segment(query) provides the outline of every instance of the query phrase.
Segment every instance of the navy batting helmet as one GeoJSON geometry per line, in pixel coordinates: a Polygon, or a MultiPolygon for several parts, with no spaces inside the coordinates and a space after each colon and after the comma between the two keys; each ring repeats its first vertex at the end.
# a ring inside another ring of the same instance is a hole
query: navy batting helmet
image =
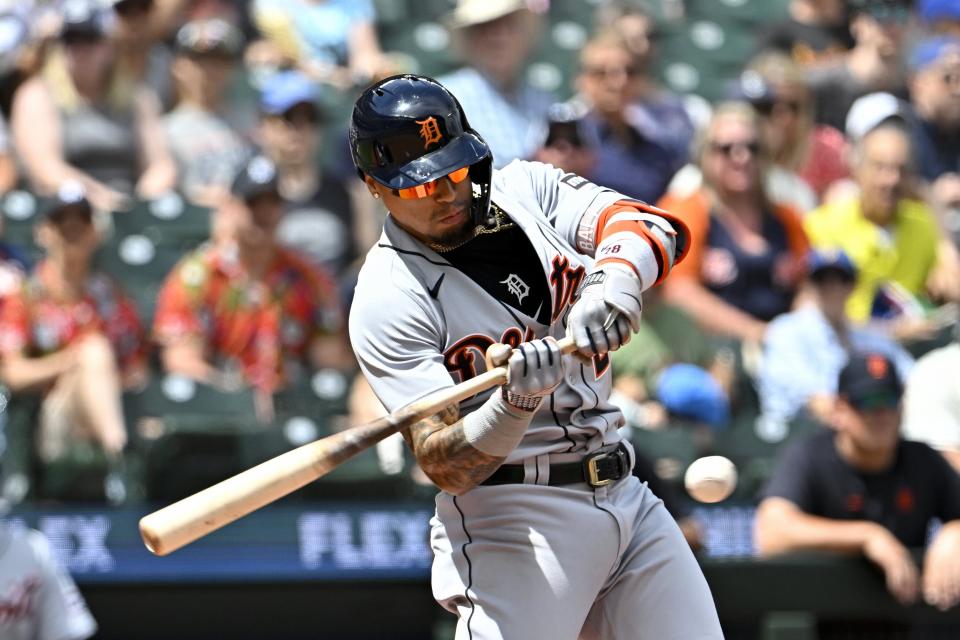
{"type": "Polygon", "coordinates": [[[473,219],[478,223],[485,221],[489,207],[492,155],[487,145],[477,132],[471,128],[460,104],[450,91],[431,78],[410,74],[389,77],[376,83],[364,91],[354,105],[349,132],[350,147],[354,163],[361,176],[368,175],[377,182],[391,189],[414,187],[437,179],[465,166],[470,166],[470,176],[474,189],[472,209],[473,219]]]}

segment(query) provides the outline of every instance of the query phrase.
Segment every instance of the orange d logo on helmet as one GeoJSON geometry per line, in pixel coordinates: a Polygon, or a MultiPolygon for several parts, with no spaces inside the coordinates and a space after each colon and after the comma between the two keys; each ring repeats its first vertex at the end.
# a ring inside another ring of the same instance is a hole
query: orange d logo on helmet
{"type": "Polygon", "coordinates": [[[420,135],[424,142],[424,150],[434,143],[439,143],[442,137],[436,118],[429,116],[423,120],[416,120],[415,122],[421,125],[420,131],[420,135]]]}

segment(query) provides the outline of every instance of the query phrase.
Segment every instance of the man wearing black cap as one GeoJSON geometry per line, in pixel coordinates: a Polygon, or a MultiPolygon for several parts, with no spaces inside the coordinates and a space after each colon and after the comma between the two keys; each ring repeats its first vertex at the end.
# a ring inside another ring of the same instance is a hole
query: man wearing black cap
{"type": "Polygon", "coordinates": [[[47,254],[18,290],[5,297],[0,314],[0,378],[13,392],[40,391],[43,395],[37,438],[37,456],[42,463],[52,464],[84,449],[102,452],[110,462],[119,462],[127,439],[120,401],[122,387],[142,383],[146,368],[146,351],[141,324],[134,305],[107,276],[92,271],[91,262],[99,240],[93,225],[91,206],[78,183],[66,183],[51,197],[40,201],[35,239],[47,254]]]}
{"type": "Polygon", "coordinates": [[[232,77],[237,68],[243,46],[242,36],[236,28],[220,18],[190,21],[177,32],[174,42],[174,61],[171,69],[179,101],[174,109],[164,117],[163,122],[168,142],[179,168],[179,187],[190,200],[204,206],[214,206],[250,154],[249,146],[226,115],[225,97],[232,77]]]}
{"type": "Polygon", "coordinates": [[[342,318],[334,281],[296,252],[278,245],[275,233],[283,213],[283,201],[279,193],[276,166],[264,156],[254,156],[235,177],[229,194],[223,197],[215,214],[215,239],[184,258],[168,276],[159,295],[153,333],[163,349],[162,358],[165,369],[220,387],[232,387],[235,372],[258,393],[264,418],[271,418],[270,395],[289,381],[302,367],[346,366],[350,362],[342,332],[342,318]]]}
{"type": "Polygon", "coordinates": [[[939,454],[925,444],[903,440],[900,434],[902,384],[891,361],[879,352],[854,355],[838,377],[838,394],[832,418],[833,430],[824,430],[788,448],[778,465],[757,511],[756,542],[762,555],[805,549],[826,550],[862,554],[883,570],[888,590],[903,604],[913,603],[921,593],[925,602],[945,610],[960,603],[960,556],[960,477],[939,454]],[[922,576],[907,549],[924,547],[929,524],[935,518],[945,523],[926,551],[922,576]]]}

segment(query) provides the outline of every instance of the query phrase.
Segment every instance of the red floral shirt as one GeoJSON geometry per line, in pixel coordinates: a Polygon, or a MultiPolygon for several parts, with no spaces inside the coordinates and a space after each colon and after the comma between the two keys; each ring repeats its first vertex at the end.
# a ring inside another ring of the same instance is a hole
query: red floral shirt
{"type": "Polygon", "coordinates": [[[154,335],[159,343],[168,344],[199,338],[206,346],[207,356],[216,361],[238,363],[250,385],[266,391],[277,390],[289,377],[292,363],[306,363],[311,342],[317,337],[339,333],[342,327],[342,317],[335,280],[290,249],[279,248],[272,264],[262,279],[252,279],[229,249],[206,244],[182,260],[167,278],[159,295],[154,324],[154,335]]]}
{"type": "Polygon", "coordinates": [[[95,273],[88,278],[83,297],[73,300],[57,300],[51,294],[49,288],[53,278],[52,265],[47,262],[41,262],[30,277],[25,277],[18,287],[5,297],[0,308],[0,354],[20,353],[32,357],[38,357],[61,350],[88,333],[101,332],[112,344],[120,368],[124,372],[146,364],[147,348],[143,326],[134,304],[107,275],[95,273]]]}

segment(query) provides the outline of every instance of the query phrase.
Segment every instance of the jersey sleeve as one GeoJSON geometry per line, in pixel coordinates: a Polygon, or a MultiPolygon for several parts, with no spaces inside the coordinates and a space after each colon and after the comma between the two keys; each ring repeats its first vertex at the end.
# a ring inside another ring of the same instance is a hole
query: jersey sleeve
{"type": "Polygon", "coordinates": [[[30,545],[35,555],[41,574],[42,583],[38,589],[37,640],[81,640],[91,637],[97,630],[97,625],[74,581],[64,569],[58,565],[46,540],[40,533],[31,531],[27,533],[30,545]]]}
{"type": "Polygon", "coordinates": [[[429,308],[416,299],[416,293],[408,284],[387,282],[389,274],[378,274],[374,272],[362,273],[350,312],[349,323],[350,340],[361,369],[380,401],[391,412],[432,392],[453,385],[453,379],[444,365],[442,336],[439,327],[439,320],[429,308]]]}
{"type": "Polygon", "coordinates": [[[788,447],[779,458],[774,471],[763,493],[763,498],[776,497],[785,499],[791,502],[804,512],[810,513],[814,512],[815,504],[815,489],[813,485],[813,472],[811,462],[812,449],[810,440],[801,440],[788,447]]]}
{"type": "Polygon", "coordinates": [[[22,353],[28,346],[30,342],[30,316],[25,297],[21,289],[4,298],[0,307],[0,357],[5,355],[22,353]]]}
{"type": "Polygon", "coordinates": [[[190,257],[178,264],[165,280],[159,293],[154,317],[153,332],[155,340],[161,344],[170,344],[180,342],[189,338],[200,337],[204,334],[204,327],[200,316],[198,303],[199,299],[198,290],[207,276],[206,267],[201,261],[190,257]]]}
{"type": "Polygon", "coordinates": [[[547,220],[567,241],[571,246],[579,248],[577,234],[581,219],[588,215],[597,218],[608,207],[621,200],[632,199],[609,188],[599,186],[578,175],[565,172],[551,165],[539,162],[518,160],[511,163],[498,172],[498,179],[503,181],[503,189],[522,195],[525,191],[533,199],[547,220]]]}

